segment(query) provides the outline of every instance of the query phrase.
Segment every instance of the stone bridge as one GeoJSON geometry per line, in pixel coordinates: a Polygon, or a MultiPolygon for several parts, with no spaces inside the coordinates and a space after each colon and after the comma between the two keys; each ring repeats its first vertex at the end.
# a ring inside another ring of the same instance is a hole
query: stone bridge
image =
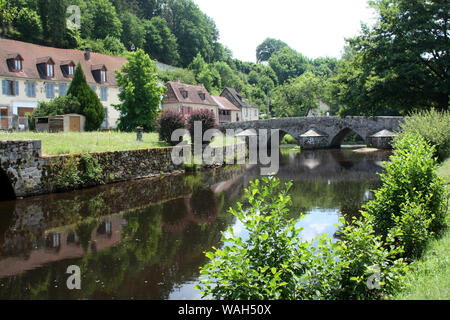
{"type": "Polygon", "coordinates": [[[334,117],[302,117],[298,118],[286,118],[222,124],[220,129],[225,133],[227,129],[256,130],[256,134],[260,134],[260,130],[280,130],[280,140],[287,134],[291,135],[303,149],[310,149],[339,148],[347,135],[354,132],[360,136],[366,143],[366,145],[384,149],[390,147],[390,143],[396,132],[400,131],[400,124],[403,120],[403,117],[348,117],[344,118],[334,117]]]}

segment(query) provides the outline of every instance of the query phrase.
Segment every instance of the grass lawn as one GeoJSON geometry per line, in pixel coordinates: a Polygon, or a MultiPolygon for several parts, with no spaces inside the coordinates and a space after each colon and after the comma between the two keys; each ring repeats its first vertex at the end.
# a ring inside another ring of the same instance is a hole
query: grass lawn
{"type": "MultiPolygon", "coordinates": [[[[15,132],[11,133],[4,131],[0,131],[0,140],[42,140],[42,151],[44,155],[76,154],[77,153],[96,152],[130,150],[155,148],[168,146],[163,142],[160,143],[158,133],[147,133],[143,135],[143,142],[136,142],[136,133],[103,132],[65,133],[53,133],[15,132]]],[[[210,146],[218,147],[238,142],[235,138],[225,136],[222,142],[221,139],[214,139],[210,146]]]]}
{"type": "MultiPolygon", "coordinates": [[[[427,251],[421,259],[411,264],[412,271],[407,280],[408,288],[397,295],[393,299],[406,300],[450,300],[450,232],[448,229],[441,238],[430,241],[427,251]]],[[[450,189],[450,159],[447,159],[440,167],[438,172],[444,179],[448,189],[450,189]]],[[[448,213],[447,218],[447,224],[450,224],[450,216],[448,213]]]]}
{"type": "Polygon", "coordinates": [[[166,147],[165,143],[159,142],[159,138],[157,133],[143,134],[143,142],[136,142],[136,133],[101,132],[69,133],[48,133],[20,132],[16,133],[0,132],[0,140],[42,140],[42,152],[46,155],[72,154],[77,153],[113,151],[154,148],[161,147],[166,147]]]}

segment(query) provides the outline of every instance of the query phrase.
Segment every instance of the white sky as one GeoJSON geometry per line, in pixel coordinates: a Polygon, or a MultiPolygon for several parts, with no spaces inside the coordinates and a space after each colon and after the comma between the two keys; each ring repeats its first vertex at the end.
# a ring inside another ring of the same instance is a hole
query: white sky
{"type": "Polygon", "coordinates": [[[233,51],[234,57],[244,61],[256,62],[256,47],[268,37],[282,40],[293,48],[310,58],[315,58],[323,56],[340,57],[346,38],[359,34],[361,22],[373,24],[375,15],[374,11],[368,7],[367,0],[193,0],[203,12],[214,19],[220,34],[220,42],[228,47],[233,51]]]}

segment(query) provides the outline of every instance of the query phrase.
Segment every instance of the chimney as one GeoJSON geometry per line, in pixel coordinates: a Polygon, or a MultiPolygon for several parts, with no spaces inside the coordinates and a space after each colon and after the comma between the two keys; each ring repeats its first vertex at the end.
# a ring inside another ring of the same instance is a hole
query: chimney
{"type": "Polygon", "coordinates": [[[91,53],[89,49],[86,49],[84,56],[85,54],[85,60],[89,61],[91,57],[91,53]]]}

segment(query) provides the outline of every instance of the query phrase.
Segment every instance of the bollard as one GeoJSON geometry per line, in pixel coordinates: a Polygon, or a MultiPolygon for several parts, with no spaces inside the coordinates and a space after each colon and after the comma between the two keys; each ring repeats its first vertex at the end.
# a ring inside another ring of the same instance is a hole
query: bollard
{"type": "Polygon", "coordinates": [[[138,142],[142,142],[143,140],[143,132],[144,128],[140,126],[136,128],[137,134],[137,140],[138,142]]]}

